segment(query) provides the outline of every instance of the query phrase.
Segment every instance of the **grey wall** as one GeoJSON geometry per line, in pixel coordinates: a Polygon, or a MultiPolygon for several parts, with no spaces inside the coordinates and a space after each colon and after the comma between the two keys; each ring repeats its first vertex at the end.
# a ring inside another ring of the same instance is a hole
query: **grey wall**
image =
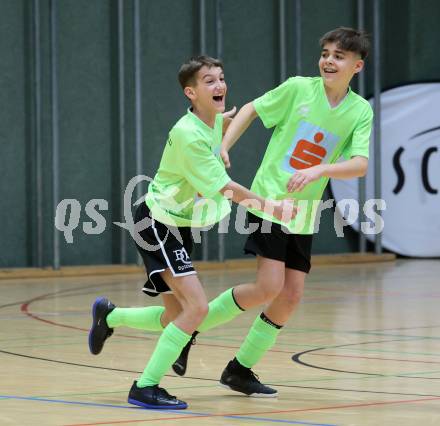
{"type": "MultiPolygon", "coordinates": [[[[62,265],[120,263],[122,231],[111,222],[123,220],[121,197],[126,184],[136,174],[135,157],[133,14],[133,0],[123,0],[124,26],[124,99],[125,173],[121,180],[119,71],[118,66],[118,2],[114,0],[55,0],[57,9],[55,38],[57,50],[59,158],[59,199],[77,199],[82,207],[79,225],[73,232],[74,244],[68,244],[60,233],[60,261],[62,265]],[[82,231],[83,221],[91,221],[83,209],[90,199],[108,200],[108,210],[101,212],[106,221],[106,230],[98,235],[88,235],[82,231]]],[[[0,94],[1,98],[0,121],[0,267],[44,266],[53,264],[54,205],[53,201],[50,18],[51,1],[47,0],[0,0],[0,94]],[[35,39],[35,5],[39,5],[39,43],[35,39]],[[36,51],[40,54],[40,69],[36,60],[36,51]],[[42,217],[37,218],[40,204],[42,217]],[[41,162],[36,161],[41,152],[41,162]],[[41,76],[37,83],[38,69],[41,76]]],[[[199,0],[140,0],[142,90],[143,158],[143,173],[152,177],[157,167],[168,130],[188,107],[176,79],[178,66],[192,54],[200,53],[199,0]]],[[[206,53],[214,56],[222,54],[229,88],[228,106],[241,106],[279,83],[280,68],[278,0],[222,0],[218,17],[214,0],[206,0],[206,53]],[[217,37],[215,18],[221,18],[222,38],[217,37]]],[[[383,0],[382,5],[383,87],[413,81],[439,79],[440,73],[436,52],[440,39],[438,24],[440,16],[440,2],[433,0],[383,0]]],[[[301,57],[303,75],[316,75],[319,52],[317,40],[325,31],[341,25],[356,26],[356,0],[308,0],[302,2],[301,26],[302,30],[301,57]]],[[[232,152],[232,178],[249,186],[263,154],[270,133],[258,122],[252,126],[232,152]]],[[[357,250],[357,235],[348,229],[345,238],[337,238],[333,226],[333,213],[327,210],[321,222],[321,233],[315,238],[314,253],[331,253],[357,250]]],[[[295,7],[294,0],[286,0],[287,75],[296,73],[295,7]]],[[[226,237],[226,258],[242,257],[243,237],[231,231],[226,237]]],[[[210,231],[209,257],[217,258],[217,232],[210,231]]],[[[128,263],[136,262],[136,254],[129,236],[125,243],[128,263]]],[[[372,31],[372,2],[366,1],[366,28],[372,31]]],[[[367,61],[367,91],[371,94],[373,77],[371,63],[367,61]]],[[[198,246],[194,256],[200,258],[202,249],[198,246]]]]}

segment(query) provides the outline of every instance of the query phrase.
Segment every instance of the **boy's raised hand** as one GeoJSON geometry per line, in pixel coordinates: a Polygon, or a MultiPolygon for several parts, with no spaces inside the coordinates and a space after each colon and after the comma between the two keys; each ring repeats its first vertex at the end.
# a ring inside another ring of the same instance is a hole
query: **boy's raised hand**
{"type": "Polygon", "coordinates": [[[236,106],[235,105],[232,109],[223,113],[223,127],[222,134],[223,136],[226,132],[228,127],[232,120],[234,115],[235,115],[237,110],[236,106]]]}
{"type": "Polygon", "coordinates": [[[221,145],[220,156],[225,166],[225,168],[229,168],[231,167],[229,157],[229,155],[226,149],[222,146],[221,145]]]}
{"type": "MultiPolygon", "coordinates": [[[[224,135],[233,119],[233,117],[236,113],[237,109],[235,106],[232,109],[223,113],[223,124],[222,135],[224,135]]],[[[224,148],[223,143],[220,151],[220,155],[224,164],[225,164],[225,168],[230,168],[230,163],[228,151],[224,148]]]]}

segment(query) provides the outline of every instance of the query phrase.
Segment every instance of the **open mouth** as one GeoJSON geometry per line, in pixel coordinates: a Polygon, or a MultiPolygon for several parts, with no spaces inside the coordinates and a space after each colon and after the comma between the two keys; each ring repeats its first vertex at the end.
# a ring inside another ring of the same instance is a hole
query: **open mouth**
{"type": "Polygon", "coordinates": [[[337,71],[333,69],[329,68],[323,68],[324,72],[329,73],[336,73],[337,71]]]}
{"type": "Polygon", "coordinates": [[[218,96],[213,96],[214,101],[217,102],[222,102],[224,97],[223,95],[216,95],[218,96]]]}

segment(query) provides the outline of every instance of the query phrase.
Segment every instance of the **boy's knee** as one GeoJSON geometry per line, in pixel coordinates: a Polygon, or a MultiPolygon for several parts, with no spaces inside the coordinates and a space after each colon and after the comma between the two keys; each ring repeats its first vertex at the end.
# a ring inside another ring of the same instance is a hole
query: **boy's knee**
{"type": "Polygon", "coordinates": [[[290,294],[289,295],[287,299],[288,303],[292,305],[296,305],[300,302],[302,298],[302,294],[298,293],[294,293],[290,294]]]}
{"type": "Polygon", "coordinates": [[[267,286],[263,287],[256,287],[255,290],[255,297],[258,301],[259,304],[261,304],[269,302],[272,300],[279,294],[280,288],[276,286],[267,286]]]}
{"type": "Polygon", "coordinates": [[[196,323],[201,323],[206,316],[207,316],[209,309],[209,307],[207,303],[198,303],[197,305],[192,307],[192,314],[196,323]]]}
{"type": "Polygon", "coordinates": [[[261,303],[265,303],[274,299],[280,292],[282,290],[283,282],[281,281],[278,282],[274,280],[274,281],[267,282],[261,285],[256,284],[256,292],[259,296],[261,299],[261,303]]]}
{"type": "Polygon", "coordinates": [[[284,289],[281,294],[282,298],[286,303],[290,305],[294,305],[298,304],[301,300],[303,295],[303,291],[298,289],[284,289]]]}

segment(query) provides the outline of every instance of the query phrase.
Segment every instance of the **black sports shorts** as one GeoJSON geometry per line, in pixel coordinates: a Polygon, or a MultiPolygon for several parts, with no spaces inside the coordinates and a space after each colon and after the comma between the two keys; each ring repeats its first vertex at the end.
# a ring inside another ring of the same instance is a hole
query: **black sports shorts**
{"type": "Polygon", "coordinates": [[[139,232],[142,241],[136,242],[137,248],[142,258],[147,271],[148,279],[144,285],[143,292],[154,297],[161,293],[170,293],[171,290],[159,274],[169,268],[174,277],[196,274],[190,257],[193,244],[190,227],[173,227],[157,221],[151,217],[150,211],[144,201],[136,210],[135,219],[135,224],[146,218],[145,228],[139,232]],[[140,242],[144,247],[139,244],[140,242]]]}
{"type": "Polygon", "coordinates": [[[258,229],[249,235],[244,247],[244,253],[249,254],[258,255],[267,258],[277,260],[284,262],[286,268],[297,270],[307,273],[311,270],[311,252],[313,235],[305,235],[288,233],[287,229],[283,226],[284,232],[280,224],[267,221],[248,212],[247,217],[249,225],[252,226],[258,225],[258,229]]]}

